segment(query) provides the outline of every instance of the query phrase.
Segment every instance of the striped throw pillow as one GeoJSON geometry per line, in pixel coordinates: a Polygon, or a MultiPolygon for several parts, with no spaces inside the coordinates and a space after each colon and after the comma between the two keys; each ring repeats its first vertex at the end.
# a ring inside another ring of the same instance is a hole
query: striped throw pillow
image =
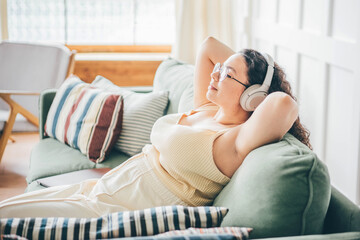
{"type": "Polygon", "coordinates": [[[18,236],[14,234],[8,234],[6,235],[0,235],[0,239],[3,240],[27,240],[29,239],[19,236],[18,236]]]}
{"type": "Polygon", "coordinates": [[[150,136],[153,125],[158,118],[162,117],[167,106],[168,102],[168,92],[164,91],[147,93],[136,93],[120,87],[116,86],[112,82],[101,76],[97,76],[91,85],[111,91],[117,92],[123,95],[124,101],[124,109],[122,131],[116,143],[114,148],[131,156],[139,153],[146,144],[150,144],[150,136]]]}
{"type": "Polygon", "coordinates": [[[77,76],[72,76],[66,80],[58,90],[50,108],[48,114],[45,127],[45,134],[67,144],[72,147],[80,150],[83,154],[87,155],[88,159],[94,162],[102,162],[111,149],[120,134],[122,121],[123,109],[123,100],[122,95],[96,88],[82,81],[77,76]]]}
{"type": "Polygon", "coordinates": [[[142,210],[118,212],[107,215],[97,218],[64,218],[60,217],[56,218],[6,218],[0,219],[0,235],[13,234],[31,239],[103,239],[125,237],[143,236],[154,235],[175,230],[183,230],[192,227],[204,228],[219,227],[227,212],[227,208],[202,206],[203,207],[188,207],[176,205],[174,206],[167,206],[151,208],[142,210]]]}

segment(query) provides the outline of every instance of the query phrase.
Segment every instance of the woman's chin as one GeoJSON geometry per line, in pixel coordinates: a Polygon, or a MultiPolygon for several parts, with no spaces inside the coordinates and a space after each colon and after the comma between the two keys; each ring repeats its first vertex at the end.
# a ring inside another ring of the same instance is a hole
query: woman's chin
{"type": "Polygon", "coordinates": [[[214,101],[214,91],[212,90],[208,90],[206,94],[207,101],[208,99],[209,101],[214,102],[213,99],[214,101]]]}

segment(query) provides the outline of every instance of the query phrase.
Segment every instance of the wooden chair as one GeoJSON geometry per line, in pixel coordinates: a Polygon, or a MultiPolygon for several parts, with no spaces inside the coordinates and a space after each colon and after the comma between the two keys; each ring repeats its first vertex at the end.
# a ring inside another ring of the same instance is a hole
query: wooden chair
{"type": "Polygon", "coordinates": [[[5,122],[0,139],[0,162],[13,129],[17,114],[21,114],[31,123],[38,127],[39,126],[38,113],[38,101],[40,92],[48,88],[58,88],[64,80],[73,72],[75,60],[75,51],[71,51],[63,45],[57,44],[38,44],[14,42],[5,41],[0,43],[0,98],[5,101],[9,109],[9,114],[8,118],[5,122]]]}

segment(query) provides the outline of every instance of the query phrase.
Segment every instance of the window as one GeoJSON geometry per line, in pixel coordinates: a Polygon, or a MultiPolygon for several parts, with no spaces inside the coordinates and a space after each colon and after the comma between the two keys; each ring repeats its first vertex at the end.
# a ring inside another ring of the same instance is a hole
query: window
{"type": "Polygon", "coordinates": [[[7,0],[8,32],[9,40],[26,41],[45,41],[60,42],[69,45],[170,45],[174,42],[175,28],[174,0],[62,0],[7,0]]]}

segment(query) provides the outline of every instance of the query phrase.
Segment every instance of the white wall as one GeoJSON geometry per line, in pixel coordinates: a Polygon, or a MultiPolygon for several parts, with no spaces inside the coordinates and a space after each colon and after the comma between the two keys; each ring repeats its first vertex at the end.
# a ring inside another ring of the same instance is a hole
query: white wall
{"type": "Polygon", "coordinates": [[[300,119],[311,132],[311,142],[317,155],[327,164],[330,174],[332,184],[353,201],[360,205],[360,164],[359,151],[360,143],[359,139],[360,133],[360,40],[360,1],[356,0],[239,0],[239,5],[244,6],[238,11],[242,13],[237,21],[241,25],[242,47],[250,47],[270,53],[279,64],[284,67],[299,102],[300,110],[300,119]]]}

